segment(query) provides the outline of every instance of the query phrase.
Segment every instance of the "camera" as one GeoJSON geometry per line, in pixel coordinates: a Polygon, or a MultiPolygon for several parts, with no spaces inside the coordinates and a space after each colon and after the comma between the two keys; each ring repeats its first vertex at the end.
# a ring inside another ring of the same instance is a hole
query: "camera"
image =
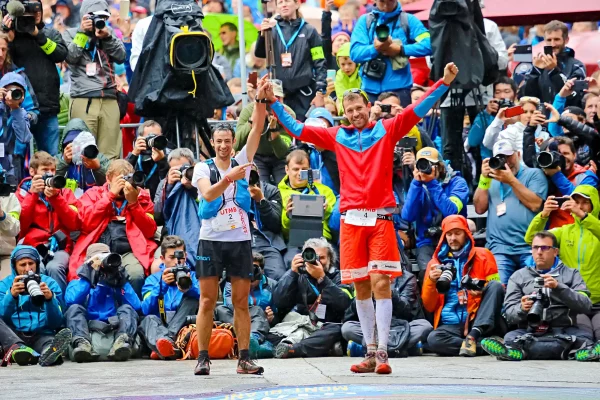
{"type": "Polygon", "coordinates": [[[436,284],[437,291],[441,294],[445,294],[450,288],[451,282],[455,279],[457,271],[454,265],[450,264],[438,265],[437,268],[442,271],[442,273],[436,284]]]}
{"type": "Polygon", "coordinates": [[[153,134],[150,134],[145,138],[147,147],[150,149],[150,148],[154,148],[158,150],[164,151],[167,147],[168,143],[168,139],[165,136],[153,134]]]}
{"type": "Polygon", "coordinates": [[[59,175],[55,175],[51,173],[48,172],[43,175],[41,179],[43,180],[46,187],[51,187],[57,189],[63,189],[66,185],[66,181],[65,177],[59,175]]]}
{"type": "Polygon", "coordinates": [[[144,187],[145,183],[145,178],[146,178],[145,174],[141,171],[135,171],[134,173],[126,175],[123,178],[128,182],[135,188],[142,187],[144,187]]]}
{"type": "MultiPolygon", "coordinates": [[[[16,32],[29,33],[33,32],[35,29],[35,16],[37,12],[42,12],[42,7],[41,2],[35,1],[24,1],[12,0],[5,3],[0,8],[1,15],[10,15],[13,20],[13,28],[16,32]]],[[[8,30],[4,25],[3,27],[4,32],[8,30]]]]}
{"type": "Polygon", "coordinates": [[[364,74],[368,77],[375,80],[382,80],[386,73],[387,65],[385,59],[381,57],[376,58],[371,60],[366,63],[363,70],[364,74]]]}
{"type": "Polygon", "coordinates": [[[187,180],[191,182],[193,178],[194,168],[194,167],[188,164],[183,164],[185,165],[180,166],[179,170],[182,176],[186,178],[187,180]]]}
{"type": "Polygon", "coordinates": [[[11,98],[14,100],[18,101],[24,98],[24,92],[22,89],[18,88],[14,88],[8,91],[11,95],[11,98]]]}
{"type": "Polygon", "coordinates": [[[90,20],[92,20],[94,28],[100,30],[104,29],[106,26],[106,19],[110,16],[108,15],[104,15],[105,13],[97,12],[99,13],[90,12],[92,13],[88,13],[88,16],[90,20]]]}
{"type": "Polygon", "coordinates": [[[468,290],[477,291],[481,291],[484,289],[486,281],[481,279],[475,278],[471,278],[470,276],[466,275],[461,279],[461,287],[468,290]]]}
{"type": "Polygon", "coordinates": [[[28,271],[26,276],[20,280],[25,285],[27,292],[31,298],[32,303],[37,307],[41,307],[44,303],[45,299],[44,295],[39,285],[41,283],[41,279],[40,275],[36,274],[32,271],[28,271]]]}
{"type": "Polygon", "coordinates": [[[537,157],[537,163],[540,168],[547,169],[553,169],[559,167],[563,167],[565,161],[563,155],[556,151],[541,151],[537,157]]]}
{"type": "Polygon", "coordinates": [[[391,104],[380,104],[381,111],[384,113],[391,113],[391,104]]]}
{"type": "Polygon", "coordinates": [[[543,319],[543,315],[544,309],[550,305],[549,298],[544,292],[544,278],[540,277],[536,277],[534,281],[534,287],[535,293],[528,297],[535,302],[527,315],[527,321],[529,326],[535,329],[539,326],[543,319]]]}
{"type": "Polygon", "coordinates": [[[176,284],[181,290],[186,291],[190,289],[192,285],[192,280],[189,275],[191,270],[185,263],[186,256],[184,250],[176,250],[174,253],[174,257],[177,259],[178,263],[176,267],[171,268],[171,273],[173,273],[175,277],[176,284]]]}
{"type": "Polygon", "coordinates": [[[498,155],[490,158],[489,163],[489,167],[494,170],[498,170],[505,169],[505,165],[507,161],[507,159],[505,155],[498,155]]]}
{"type": "Polygon", "coordinates": [[[0,197],[6,197],[10,195],[11,193],[15,193],[17,188],[17,185],[13,184],[9,184],[7,181],[6,173],[3,169],[1,172],[0,170],[0,197]]]}
{"type": "Polygon", "coordinates": [[[253,281],[253,282],[262,280],[263,272],[262,273],[262,269],[259,264],[254,264],[253,271],[253,276],[251,280],[253,281]]]}
{"type": "MultiPolygon", "coordinates": [[[[308,247],[303,250],[301,254],[303,259],[305,263],[308,263],[316,266],[319,258],[316,252],[313,248],[309,247],[308,247]]],[[[306,274],[307,272],[305,267],[300,267],[299,269],[299,273],[301,273],[306,274]]]]}
{"type": "Polygon", "coordinates": [[[122,259],[120,255],[116,253],[109,253],[102,261],[102,271],[108,275],[111,275],[117,273],[122,264],[122,259]]]}
{"type": "Polygon", "coordinates": [[[432,173],[433,163],[432,163],[428,160],[423,158],[416,160],[416,167],[418,171],[424,174],[429,175],[432,173]]]}
{"type": "Polygon", "coordinates": [[[440,238],[442,234],[442,230],[441,227],[437,226],[433,226],[429,228],[424,232],[424,236],[431,239],[435,242],[439,241],[440,238]]]}
{"type": "Polygon", "coordinates": [[[499,107],[500,108],[507,108],[514,107],[514,102],[508,99],[499,99],[498,101],[497,99],[497,103],[499,107]]]}
{"type": "Polygon", "coordinates": [[[249,186],[256,186],[259,184],[260,178],[258,172],[252,169],[251,168],[249,179],[249,186]]]}
{"type": "Polygon", "coordinates": [[[90,160],[96,159],[99,153],[99,150],[97,146],[93,144],[92,144],[85,146],[82,152],[82,155],[88,159],[92,159],[90,160]]]}

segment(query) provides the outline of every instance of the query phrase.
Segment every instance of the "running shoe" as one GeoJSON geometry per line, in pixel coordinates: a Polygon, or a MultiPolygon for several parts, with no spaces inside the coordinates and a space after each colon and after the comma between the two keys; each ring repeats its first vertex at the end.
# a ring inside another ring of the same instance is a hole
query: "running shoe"
{"type": "Polygon", "coordinates": [[[70,329],[66,328],[60,331],[55,335],[51,344],[48,348],[44,350],[39,359],[39,366],[50,366],[60,364],[62,360],[62,355],[64,351],[68,348],[71,342],[72,338],[72,333],[70,329]]]}
{"type": "Polygon", "coordinates": [[[498,360],[513,361],[520,361],[524,359],[524,354],[522,350],[518,349],[511,348],[507,346],[500,340],[496,338],[486,338],[481,341],[481,345],[484,351],[493,356],[497,357],[498,360]]]}
{"type": "Polygon", "coordinates": [[[210,375],[210,359],[207,357],[198,356],[198,362],[194,370],[194,375],[210,375]]]}
{"type": "Polygon", "coordinates": [[[464,340],[462,344],[460,349],[459,356],[468,357],[475,357],[477,348],[476,345],[476,341],[473,337],[469,335],[464,340]]]}
{"type": "Polygon", "coordinates": [[[390,365],[389,364],[387,351],[379,350],[376,353],[376,362],[375,373],[378,374],[391,374],[392,370],[390,365]]]}
{"type": "Polygon", "coordinates": [[[247,374],[260,375],[264,373],[264,368],[257,365],[255,361],[250,359],[239,359],[236,372],[239,374],[247,374]]]}
{"type": "Polygon", "coordinates": [[[376,364],[376,352],[367,352],[365,358],[359,363],[351,366],[350,370],[355,373],[371,373],[375,372],[376,364]]]}

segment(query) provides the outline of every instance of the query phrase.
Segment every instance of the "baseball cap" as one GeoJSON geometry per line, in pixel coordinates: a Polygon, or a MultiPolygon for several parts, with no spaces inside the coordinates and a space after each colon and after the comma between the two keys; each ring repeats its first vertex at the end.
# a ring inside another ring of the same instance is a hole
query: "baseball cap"
{"type": "Polygon", "coordinates": [[[329,122],[330,126],[334,126],[334,120],[332,114],[326,109],[322,107],[317,107],[319,108],[314,108],[309,114],[308,118],[322,118],[329,122]]]}
{"type": "Polygon", "coordinates": [[[571,195],[571,197],[575,196],[579,196],[584,198],[586,199],[590,199],[592,198],[588,195],[584,193],[578,192],[573,192],[571,195]]]}
{"type": "Polygon", "coordinates": [[[503,155],[509,156],[513,154],[514,154],[514,152],[518,151],[515,144],[510,140],[506,139],[501,139],[496,142],[493,147],[493,155],[496,156],[500,154],[503,155]]]}
{"type": "Polygon", "coordinates": [[[431,162],[434,163],[438,163],[440,160],[439,156],[439,152],[434,148],[430,147],[425,147],[418,151],[416,156],[416,160],[422,159],[426,159],[431,162]]]}
{"type": "Polygon", "coordinates": [[[94,243],[89,246],[86,253],[86,257],[88,260],[93,258],[94,256],[105,253],[110,253],[110,250],[108,245],[101,243],[94,243]]]}

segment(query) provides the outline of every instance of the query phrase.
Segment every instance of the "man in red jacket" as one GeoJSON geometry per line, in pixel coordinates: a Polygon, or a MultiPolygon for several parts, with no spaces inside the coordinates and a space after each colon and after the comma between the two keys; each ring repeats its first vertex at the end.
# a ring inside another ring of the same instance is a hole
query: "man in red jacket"
{"type": "Polygon", "coordinates": [[[30,162],[29,173],[33,178],[26,178],[20,184],[16,194],[21,204],[20,227],[19,240],[21,244],[36,247],[43,258],[45,265],[45,274],[53,278],[64,292],[67,285],[67,270],[69,263],[69,255],[73,247],[73,243],[70,238],[70,233],[80,229],[80,221],[78,215],[79,202],[70,189],[58,189],[48,185],[53,180],[45,179],[55,175],[56,171],[56,159],[46,152],[40,151],[34,154],[30,162]]]}
{"type": "Polygon", "coordinates": [[[129,275],[130,284],[141,299],[141,290],[146,276],[152,263],[157,245],[153,239],[157,227],[153,215],[154,206],[146,189],[136,188],[125,179],[134,172],[132,165],[124,160],[112,160],[106,174],[107,181],[106,185],[94,187],[84,193],[80,200],[81,235],[75,245],[69,266],[69,281],[77,278],[77,269],[84,261],[87,248],[94,243],[103,243],[109,246],[111,252],[120,254],[122,258],[122,263],[129,275]]]}
{"type": "Polygon", "coordinates": [[[284,129],[297,139],[336,153],[340,175],[340,208],[341,216],[340,243],[342,283],[354,283],[356,290],[356,301],[357,311],[367,348],[367,354],[363,362],[352,366],[351,370],[358,373],[375,372],[379,374],[391,374],[387,353],[387,343],[392,315],[392,308],[390,279],[402,275],[400,256],[396,244],[396,237],[391,214],[397,205],[392,188],[393,156],[396,143],[412,129],[429,110],[446,92],[458,73],[458,68],[450,62],[445,68],[443,77],[422,96],[419,102],[411,105],[393,118],[373,122],[369,120],[371,106],[365,93],[357,89],[351,89],[345,92],[342,99],[345,116],[353,125],[327,128],[308,126],[296,121],[287,113],[272,92],[272,86],[267,89],[267,97],[271,103],[271,108],[284,129]],[[376,311],[371,298],[374,292],[376,302],[376,311]],[[377,325],[377,342],[375,338],[375,325],[377,325]]]}

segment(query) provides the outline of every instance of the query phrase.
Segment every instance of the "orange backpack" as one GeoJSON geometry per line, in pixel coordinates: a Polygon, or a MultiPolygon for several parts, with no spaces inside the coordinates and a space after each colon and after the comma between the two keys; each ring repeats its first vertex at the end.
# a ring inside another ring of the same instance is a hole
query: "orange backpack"
{"type": "MultiPolygon", "coordinates": [[[[215,324],[212,330],[209,346],[209,357],[213,359],[236,358],[236,352],[237,342],[233,335],[231,327],[228,323],[218,326],[215,324]]],[[[199,354],[197,333],[195,323],[184,327],[180,330],[176,342],[176,346],[183,351],[182,360],[197,359],[199,354]]]]}

